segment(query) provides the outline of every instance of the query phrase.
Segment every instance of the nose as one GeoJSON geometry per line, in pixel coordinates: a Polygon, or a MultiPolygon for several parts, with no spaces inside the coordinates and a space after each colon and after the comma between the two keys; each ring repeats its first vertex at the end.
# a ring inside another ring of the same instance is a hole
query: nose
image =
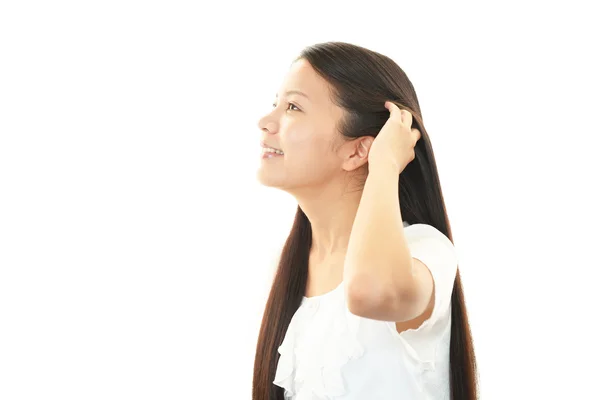
{"type": "Polygon", "coordinates": [[[277,124],[271,116],[270,114],[269,114],[259,119],[258,123],[258,127],[263,131],[269,133],[275,133],[277,129],[277,124]]]}

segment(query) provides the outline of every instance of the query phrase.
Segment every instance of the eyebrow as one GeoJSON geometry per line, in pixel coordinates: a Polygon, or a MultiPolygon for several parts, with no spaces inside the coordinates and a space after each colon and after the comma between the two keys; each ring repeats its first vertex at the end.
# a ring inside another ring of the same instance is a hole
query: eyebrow
{"type": "MultiPolygon", "coordinates": [[[[308,96],[304,93],[300,91],[296,90],[290,90],[285,93],[286,96],[292,94],[297,94],[305,97],[309,100],[310,100],[308,96]]],[[[278,94],[276,92],[275,97],[278,98],[278,94]]]]}

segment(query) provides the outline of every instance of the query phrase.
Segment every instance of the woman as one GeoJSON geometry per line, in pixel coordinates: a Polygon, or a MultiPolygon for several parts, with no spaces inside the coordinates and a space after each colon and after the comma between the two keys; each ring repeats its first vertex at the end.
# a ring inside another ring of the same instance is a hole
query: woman
{"type": "Polygon", "coordinates": [[[262,321],[256,353],[253,383],[253,399],[342,399],[346,400],[407,399],[477,399],[477,387],[475,358],[455,252],[432,149],[413,86],[401,68],[388,57],[361,47],[341,42],[329,42],[307,47],[293,63],[277,95],[273,110],[259,120],[264,150],[257,178],[262,184],[286,191],[297,199],[298,207],[293,227],[282,251],[262,321]]]}

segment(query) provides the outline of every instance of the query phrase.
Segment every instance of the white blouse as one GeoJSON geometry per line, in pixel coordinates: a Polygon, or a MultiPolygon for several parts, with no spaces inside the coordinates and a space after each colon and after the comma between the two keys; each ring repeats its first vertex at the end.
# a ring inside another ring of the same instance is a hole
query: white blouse
{"type": "Polygon", "coordinates": [[[278,364],[274,384],[283,388],[286,400],[314,400],[443,399],[450,399],[449,368],[449,352],[451,317],[451,298],[457,267],[457,256],[452,242],[442,233],[432,226],[425,224],[408,225],[405,221],[405,235],[412,257],[421,260],[430,270],[434,280],[435,302],[431,317],[419,327],[398,333],[394,321],[380,321],[352,315],[346,306],[343,285],[325,294],[308,298],[304,297],[289,325],[284,339],[278,350],[281,355],[278,364]]]}

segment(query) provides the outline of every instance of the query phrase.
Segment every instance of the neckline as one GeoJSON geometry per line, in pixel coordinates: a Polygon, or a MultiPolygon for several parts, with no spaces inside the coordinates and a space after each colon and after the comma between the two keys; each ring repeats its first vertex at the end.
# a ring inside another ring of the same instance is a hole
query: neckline
{"type": "Polygon", "coordinates": [[[339,283],[337,287],[330,291],[322,294],[308,297],[304,296],[302,298],[302,303],[308,303],[317,302],[327,297],[340,290],[343,286],[343,280],[339,283]]]}

